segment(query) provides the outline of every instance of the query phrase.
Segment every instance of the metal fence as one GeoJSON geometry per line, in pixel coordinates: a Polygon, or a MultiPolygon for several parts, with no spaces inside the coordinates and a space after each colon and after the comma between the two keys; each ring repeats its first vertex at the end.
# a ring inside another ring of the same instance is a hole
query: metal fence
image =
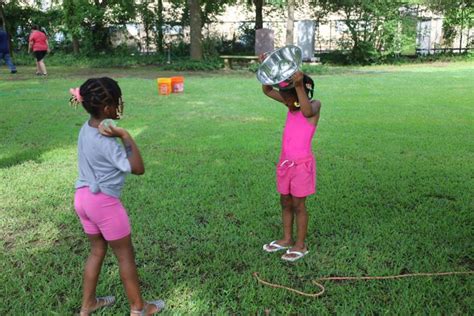
{"type": "MultiPolygon", "coordinates": [[[[429,21],[418,19],[417,34],[413,39],[413,54],[456,53],[472,51],[474,39],[474,29],[465,29],[448,47],[443,44],[442,32],[440,28],[442,24],[442,19],[433,19],[429,21]],[[422,30],[420,26],[421,23],[429,24],[422,30]]],[[[347,32],[347,28],[343,20],[329,20],[316,25],[316,30],[314,36],[314,50],[316,54],[331,52],[341,50],[341,41],[351,41],[347,32]]],[[[215,22],[208,25],[205,29],[205,35],[213,36],[221,39],[238,41],[242,41],[246,36],[245,31],[251,30],[255,25],[253,21],[229,21],[225,22],[215,22]]],[[[274,30],[275,42],[275,47],[279,47],[284,46],[286,33],[286,21],[281,20],[279,21],[268,21],[264,22],[264,27],[274,30]]]]}

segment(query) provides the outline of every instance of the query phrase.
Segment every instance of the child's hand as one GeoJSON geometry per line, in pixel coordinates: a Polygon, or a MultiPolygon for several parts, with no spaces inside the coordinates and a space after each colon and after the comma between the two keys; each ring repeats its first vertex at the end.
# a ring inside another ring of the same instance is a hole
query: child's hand
{"type": "Polygon", "coordinates": [[[261,53],[258,57],[259,64],[260,62],[261,64],[266,57],[267,57],[267,53],[261,53]]]}
{"type": "Polygon", "coordinates": [[[128,133],[125,129],[111,125],[110,125],[107,127],[106,127],[101,123],[98,128],[100,133],[105,136],[110,137],[118,137],[122,138],[128,134],[128,133]]]}
{"type": "Polygon", "coordinates": [[[302,87],[303,85],[303,81],[304,75],[301,71],[297,71],[294,75],[293,73],[292,80],[293,82],[295,87],[302,87]]]}

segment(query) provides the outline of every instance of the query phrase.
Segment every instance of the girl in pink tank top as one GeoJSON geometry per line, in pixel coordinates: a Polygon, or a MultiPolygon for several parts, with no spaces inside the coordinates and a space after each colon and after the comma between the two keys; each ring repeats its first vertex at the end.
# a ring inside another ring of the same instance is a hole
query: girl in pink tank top
{"type": "Polygon", "coordinates": [[[320,115],[321,102],[317,100],[311,100],[313,94],[314,84],[311,78],[298,71],[292,77],[293,84],[288,87],[280,86],[280,90],[276,90],[271,86],[262,86],[264,94],[271,98],[284,104],[288,109],[282,140],[282,148],[279,162],[276,169],[277,189],[280,194],[280,200],[282,208],[283,232],[283,238],[264,245],[263,249],[267,252],[276,252],[280,250],[287,250],[281,258],[286,261],[295,261],[303,257],[309,252],[305,241],[307,233],[308,217],[305,203],[306,197],[315,193],[316,189],[316,162],[312,152],[312,140],[315,133],[320,115]],[[296,240],[293,239],[293,223],[296,219],[296,240]]]}

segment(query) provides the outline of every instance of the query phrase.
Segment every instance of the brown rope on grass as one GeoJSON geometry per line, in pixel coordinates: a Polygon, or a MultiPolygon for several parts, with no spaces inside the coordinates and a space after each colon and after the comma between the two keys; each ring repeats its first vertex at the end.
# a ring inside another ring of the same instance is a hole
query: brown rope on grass
{"type": "Polygon", "coordinates": [[[377,280],[398,279],[412,277],[421,277],[440,276],[459,275],[463,275],[474,274],[474,271],[463,271],[459,272],[450,272],[428,273],[415,273],[399,275],[381,276],[352,277],[324,277],[312,280],[312,283],[319,287],[320,291],[316,293],[308,293],[304,292],[285,286],[271,283],[260,278],[258,272],[254,272],[253,275],[257,280],[260,283],[267,286],[275,288],[280,288],[303,296],[315,298],[321,296],[325,291],[325,287],[319,282],[326,281],[349,281],[372,280],[377,280]]]}

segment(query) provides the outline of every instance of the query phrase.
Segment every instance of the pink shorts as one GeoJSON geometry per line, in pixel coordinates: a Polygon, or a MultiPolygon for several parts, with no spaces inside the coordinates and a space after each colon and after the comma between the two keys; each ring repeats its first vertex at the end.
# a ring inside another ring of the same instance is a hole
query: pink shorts
{"type": "Polygon", "coordinates": [[[316,191],[316,162],[313,156],[310,156],[305,158],[293,161],[293,160],[280,159],[276,169],[277,185],[277,191],[283,195],[291,195],[297,197],[305,197],[315,193],[316,191]]]}
{"type": "Polygon", "coordinates": [[[101,192],[94,194],[90,192],[89,187],[83,187],[76,190],[74,204],[76,212],[83,226],[85,233],[91,235],[102,234],[105,240],[110,241],[120,239],[130,234],[131,230],[127,213],[121,202],[118,198],[105,194],[101,192]]]}

